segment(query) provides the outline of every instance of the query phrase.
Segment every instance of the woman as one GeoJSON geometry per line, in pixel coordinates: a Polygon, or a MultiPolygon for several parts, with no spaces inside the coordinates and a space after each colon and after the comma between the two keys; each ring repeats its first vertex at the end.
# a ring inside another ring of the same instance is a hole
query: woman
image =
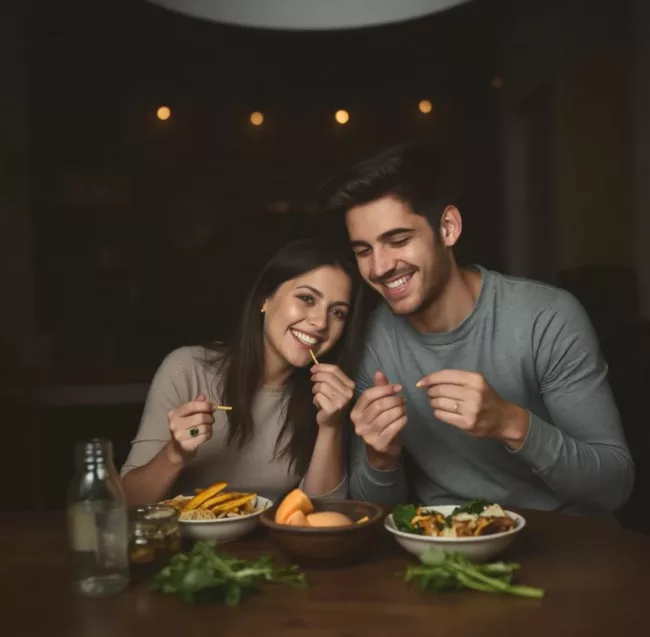
{"type": "Polygon", "coordinates": [[[287,245],[273,256],[258,278],[246,302],[236,337],[229,346],[218,344],[208,347],[182,347],[169,354],[158,369],[150,388],[140,426],[122,470],[123,486],[130,506],[151,503],[223,480],[228,482],[231,490],[259,493],[274,500],[299,484],[311,496],[346,497],[347,482],[343,449],[346,414],[354,392],[353,373],[362,339],[362,310],[356,268],[322,244],[311,240],[301,240],[287,245]],[[310,349],[320,362],[313,365],[310,349]],[[218,405],[232,407],[230,411],[217,409],[218,405]]]}

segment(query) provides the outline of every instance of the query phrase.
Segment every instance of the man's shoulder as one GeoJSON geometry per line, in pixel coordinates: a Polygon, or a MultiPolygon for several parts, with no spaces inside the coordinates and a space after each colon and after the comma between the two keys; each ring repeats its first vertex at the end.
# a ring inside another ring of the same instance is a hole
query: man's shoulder
{"type": "Polygon", "coordinates": [[[574,312],[583,308],[577,298],[569,291],[552,284],[524,277],[504,274],[496,271],[489,270],[488,272],[493,284],[493,290],[502,308],[515,308],[522,312],[537,314],[551,311],[555,313],[574,312]]]}

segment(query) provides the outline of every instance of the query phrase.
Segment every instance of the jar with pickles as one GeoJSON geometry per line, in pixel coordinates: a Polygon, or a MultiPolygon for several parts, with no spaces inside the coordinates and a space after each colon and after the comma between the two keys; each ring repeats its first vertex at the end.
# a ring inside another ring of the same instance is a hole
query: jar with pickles
{"type": "Polygon", "coordinates": [[[172,556],[181,550],[181,535],[178,520],[178,512],[172,507],[161,505],[149,505],[132,509],[129,512],[130,537],[129,550],[131,576],[136,580],[141,580],[158,572],[167,564],[172,556]]]}

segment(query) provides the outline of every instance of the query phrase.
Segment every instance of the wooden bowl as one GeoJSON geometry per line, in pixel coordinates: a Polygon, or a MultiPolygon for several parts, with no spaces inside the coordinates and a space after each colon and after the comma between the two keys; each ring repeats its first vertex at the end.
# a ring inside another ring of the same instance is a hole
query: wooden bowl
{"type": "Polygon", "coordinates": [[[377,544],[384,512],[380,506],[369,502],[346,500],[321,500],[313,498],[312,502],[314,506],[314,512],[329,511],[342,513],[353,520],[353,524],[337,527],[302,527],[279,524],[274,521],[277,505],[264,511],[260,517],[260,523],[269,529],[271,541],[278,549],[293,561],[303,565],[324,566],[342,566],[363,560],[377,544]],[[368,516],[368,521],[357,525],[356,521],[368,516]]]}

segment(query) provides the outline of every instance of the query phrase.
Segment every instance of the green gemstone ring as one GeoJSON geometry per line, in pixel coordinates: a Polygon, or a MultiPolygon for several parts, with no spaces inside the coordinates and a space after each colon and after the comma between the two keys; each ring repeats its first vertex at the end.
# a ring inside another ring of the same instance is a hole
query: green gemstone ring
{"type": "Polygon", "coordinates": [[[191,437],[196,437],[199,433],[199,431],[197,427],[192,427],[189,431],[191,437]]]}

